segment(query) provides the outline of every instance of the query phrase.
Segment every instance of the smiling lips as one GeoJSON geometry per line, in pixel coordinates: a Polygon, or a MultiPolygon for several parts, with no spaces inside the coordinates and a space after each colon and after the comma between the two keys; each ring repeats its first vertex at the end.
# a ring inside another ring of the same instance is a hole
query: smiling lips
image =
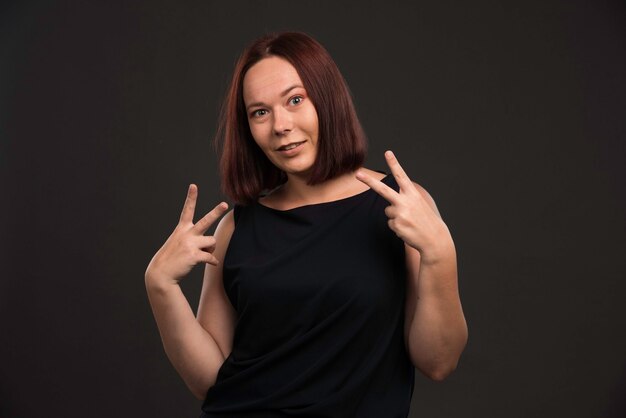
{"type": "Polygon", "coordinates": [[[307,141],[302,141],[300,142],[296,142],[285,145],[282,146],[277,149],[279,151],[287,151],[294,148],[303,143],[307,141]]]}

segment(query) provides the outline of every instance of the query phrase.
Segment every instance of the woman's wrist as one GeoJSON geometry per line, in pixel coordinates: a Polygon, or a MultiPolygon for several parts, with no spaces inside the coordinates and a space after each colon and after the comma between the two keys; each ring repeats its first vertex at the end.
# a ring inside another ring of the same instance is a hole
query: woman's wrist
{"type": "Polygon", "coordinates": [[[174,287],[179,287],[178,280],[172,277],[167,276],[156,272],[147,271],[145,275],[145,284],[148,291],[164,292],[174,287]]]}

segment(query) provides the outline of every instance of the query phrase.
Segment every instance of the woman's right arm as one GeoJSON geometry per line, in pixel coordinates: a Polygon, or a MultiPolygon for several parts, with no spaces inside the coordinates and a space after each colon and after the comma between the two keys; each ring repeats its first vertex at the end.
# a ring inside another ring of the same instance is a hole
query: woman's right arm
{"type": "Polygon", "coordinates": [[[200,400],[204,399],[207,391],[215,382],[218,371],[225,359],[215,339],[200,325],[180,287],[179,283],[196,264],[203,262],[220,267],[230,235],[220,231],[221,221],[214,236],[203,236],[204,232],[227,210],[226,203],[221,203],[194,225],[193,217],[197,195],[197,187],[191,184],[179,224],[163,246],[155,255],[146,269],[145,282],[149,300],[167,356],[192,393],[200,400]]]}

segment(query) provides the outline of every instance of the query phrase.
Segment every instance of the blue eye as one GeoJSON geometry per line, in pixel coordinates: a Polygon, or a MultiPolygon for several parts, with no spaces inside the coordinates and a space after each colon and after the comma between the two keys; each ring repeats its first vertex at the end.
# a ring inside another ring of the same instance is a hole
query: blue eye
{"type": "Polygon", "coordinates": [[[294,101],[295,100],[300,100],[296,103],[293,104],[298,104],[302,102],[303,98],[302,96],[296,96],[289,100],[291,101],[289,102],[293,103],[294,101]]]}
{"type": "Polygon", "coordinates": [[[267,112],[263,109],[260,109],[256,110],[252,112],[252,116],[264,116],[265,114],[266,113],[260,114],[258,113],[261,112],[267,112]]]}

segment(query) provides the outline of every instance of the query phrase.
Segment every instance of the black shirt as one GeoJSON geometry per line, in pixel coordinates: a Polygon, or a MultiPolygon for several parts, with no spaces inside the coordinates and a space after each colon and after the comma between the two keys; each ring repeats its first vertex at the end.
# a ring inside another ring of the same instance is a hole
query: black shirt
{"type": "MultiPolygon", "coordinates": [[[[404,243],[388,226],[384,208],[390,204],[371,189],[347,198],[285,210],[272,209],[256,202],[248,206],[234,205],[235,226],[223,264],[224,288],[237,314],[232,352],[220,368],[215,385],[209,389],[202,407],[202,417],[310,417],[407,418],[413,390],[414,368],[408,357],[404,339],[404,322],[406,283],[404,243]]],[[[391,174],[381,181],[397,191],[399,187],[391,174]]]]}

